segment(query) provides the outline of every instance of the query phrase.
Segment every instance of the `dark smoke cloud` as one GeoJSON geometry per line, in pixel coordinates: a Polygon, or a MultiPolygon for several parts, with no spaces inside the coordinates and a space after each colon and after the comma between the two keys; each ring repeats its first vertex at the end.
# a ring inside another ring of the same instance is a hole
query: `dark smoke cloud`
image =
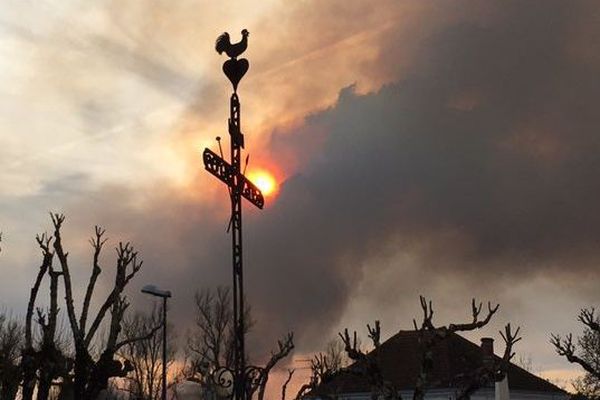
{"type": "MultiPolygon", "coordinates": [[[[596,212],[600,197],[596,176],[600,166],[599,116],[596,104],[600,96],[599,63],[576,50],[598,45],[575,28],[591,24],[594,16],[578,3],[546,2],[506,3],[476,19],[436,27],[398,81],[367,95],[356,94],[351,86],[342,90],[334,107],[311,115],[294,131],[273,133],[269,149],[274,159],[292,156],[300,162],[297,172],[283,183],[279,197],[262,212],[247,211],[245,219],[246,272],[248,293],[257,320],[255,340],[264,349],[277,335],[294,328],[302,348],[313,349],[323,343],[323,333],[335,328],[350,299],[363,278],[377,269],[372,263],[391,248],[420,256],[425,273],[482,284],[484,277],[494,276],[499,287],[515,273],[525,277],[551,272],[560,280],[582,272],[599,279],[592,261],[598,258],[600,215],[596,212]]],[[[150,206],[134,212],[125,206],[95,216],[138,242],[148,263],[144,280],[161,282],[180,293],[174,307],[175,318],[184,323],[191,320],[191,295],[196,288],[230,282],[229,241],[224,232],[227,220],[224,191],[221,205],[205,205],[160,194],[150,195],[150,206]]],[[[402,42],[391,34],[382,45],[377,68],[389,75],[402,42]]],[[[202,176],[198,185],[218,185],[209,176],[202,176]]],[[[126,190],[109,196],[121,199],[129,197],[126,190]]],[[[399,290],[411,282],[398,282],[399,290]]],[[[398,297],[398,302],[415,300],[398,297]]],[[[398,264],[399,271],[408,266],[398,264]]]]}
{"type": "MultiPolygon", "coordinates": [[[[466,22],[447,27],[426,41],[409,77],[363,97],[346,88],[334,108],[314,115],[292,135],[273,135],[272,150],[275,157],[291,150],[313,152],[300,172],[285,183],[280,199],[259,226],[261,234],[250,240],[262,240],[272,244],[256,264],[270,265],[279,260],[266,275],[277,277],[279,299],[298,291],[302,299],[290,300],[289,324],[300,315],[301,326],[318,338],[325,321],[335,321],[363,274],[369,274],[369,259],[398,237],[405,238],[405,251],[419,252],[422,244],[410,242],[434,240],[445,231],[455,232],[460,240],[443,236],[438,249],[457,247],[463,251],[426,256],[431,274],[456,275],[479,283],[484,279],[543,273],[557,265],[562,271],[557,277],[595,270],[591,261],[598,258],[597,245],[600,238],[599,217],[595,210],[600,198],[600,189],[592,176],[599,166],[597,130],[600,126],[600,116],[594,111],[600,88],[595,80],[599,68],[569,54],[573,38],[567,34],[575,25],[589,23],[584,14],[558,4],[518,4],[498,11],[491,20],[466,22]],[[325,145],[316,152],[312,143],[324,140],[325,145]],[[322,315],[315,319],[315,309],[322,315]]],[[[383,48],[381,64],[388,67],[402,43],[398,41],[383,48]]],[[[274,314],[281,310],[282,301],[268,303],[274,314]]]]}

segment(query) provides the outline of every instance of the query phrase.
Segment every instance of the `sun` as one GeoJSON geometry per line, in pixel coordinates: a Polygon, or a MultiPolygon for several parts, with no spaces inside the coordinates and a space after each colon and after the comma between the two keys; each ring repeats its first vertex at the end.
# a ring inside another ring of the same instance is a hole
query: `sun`
{"type": "Polygon", "coordinates": [[[265,196],[269,196],[275,193],[277,188],[277,183],[275,177],[269,172],[265,170],[255,170],[249,172],[248,175],[249,180],[255,184],[261,191],[265,196]]]}

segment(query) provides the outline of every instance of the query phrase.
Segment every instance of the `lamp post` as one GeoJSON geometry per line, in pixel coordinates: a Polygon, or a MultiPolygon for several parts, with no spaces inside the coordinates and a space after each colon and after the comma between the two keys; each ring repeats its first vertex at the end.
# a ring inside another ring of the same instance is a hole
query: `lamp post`
{"type": "Polygon", "coordinates": [[[154,285],[145,285],[141,290],[142,293],[144,293],[162,298],[163,300],[163,327],[162,366],[162,400],[167,400],[167,378],[166,374],[167,360],[167,298],[171,298],[171,292],[167,290],[162,290],[158,288],[154,285]]]}

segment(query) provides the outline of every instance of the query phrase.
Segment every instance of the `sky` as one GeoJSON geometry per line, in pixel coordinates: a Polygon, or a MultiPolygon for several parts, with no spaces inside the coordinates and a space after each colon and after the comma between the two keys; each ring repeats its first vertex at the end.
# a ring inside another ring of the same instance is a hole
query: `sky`
{"type": "MultiPolygon", "coordinates": [[[[484,336],[495,337],[499,354],[502,350],[498,329],[508,322],[521,326],[523,339],[517,346],[517,355],[531,359],[535,372],[551,378],[568,379],[579,370],[557,356],[549,343],[549,333],[582,332],[575,318],[580,308],[599,304],[600,192],[596,176],[600,168],[600,114],[596,111],[600,90],[600,7],[593,1],[358,1],[354,0],[230,2],[188,0],[6,1],[0,8],[0,229],[2,233],[0,307],[22,313],[40,260],[34,234],[51,230],[49,211],[66,213],[65,243],[72,255],[78,296],[83,293],[92,255],[87,240],[96,224],[106,227],[111,244],[131,240],[145,261],[139,275],[127,290],[135,309],[149,306],[138,290],[148,282],[173,290],[171,317],[183,333],[193,322],[192,303],[195,290],[230,283],[230,241],[226,233],[229,205],[226,189],[203,169],[201,153],[205,146],[217,151],[216,135],[227,139],[228,99],[232,89],[220,70],[224,58],[214,51],[214,40],[226,30],[236,42],[242,29],[249,30],[249,71],[238,87],[250,171],[267,170],[277,179],[277,193],[267,197],[264,211],[244,207],[245,282],[256,325],[248,339],[252,357],[259,361],[286,331],[295,331],[296,351],[289,366],[303,367],[301,360],[320,350],[346,326],[366,335],[365,323],[381,319],[384,337],[412,326],[412,319],[420,316],[419,295],[432,299],[439,325],[469,319],[471,297],[502,305],[490,326],[467,337],[477,342],[484,336]]],[[[110,286],[114,252],[105,251],[102,290],[110,286]]]]}

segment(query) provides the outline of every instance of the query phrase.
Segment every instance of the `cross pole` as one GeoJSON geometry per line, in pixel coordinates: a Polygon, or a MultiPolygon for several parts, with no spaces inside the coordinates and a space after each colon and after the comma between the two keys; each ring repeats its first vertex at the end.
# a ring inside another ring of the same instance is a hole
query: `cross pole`
{"type": "Polygon", "coordinates": [[[230,114],[228,122],[228,129],[230,137],[230,163],[209,149],[205,149],[203,153],[204,168],[228,186],[230,196],[231,210],[230,228],[232,240],[233,288],[234,342],[234,362],[233,369],[225,371],[233,377],[232,383],[220,370],[219,376],[213,379],[217,384],[231,392],[230,396],[236,400],[249,400],[252,393],[253,378],[257,372],[256,367],[246,367],[245,362],[245,352],[244,341],[245,331],[244,308],[243,267],[242,227],[242,197],[260,209],[264,207],[264,198],[259,188],[245,177],[241,169],[241,154],[244,147],[244,136],[241,130],[240,115],[241,108],[237,92],[237,85],[249,67],[249,62],[245,59],[237,60],[237,56],[244,51],[248,32],[244,30],[242,42],[231,46],[227,33],[226,43],[222,43],[223,34],[217,41],[217,52],[220,44],[227,47],[222,47],[231,58],[224,63],[223,70],[232,83],[234,91],[230,99],[230,114]],[[245,45],[239,53],[240,44],[245,45]]]}

